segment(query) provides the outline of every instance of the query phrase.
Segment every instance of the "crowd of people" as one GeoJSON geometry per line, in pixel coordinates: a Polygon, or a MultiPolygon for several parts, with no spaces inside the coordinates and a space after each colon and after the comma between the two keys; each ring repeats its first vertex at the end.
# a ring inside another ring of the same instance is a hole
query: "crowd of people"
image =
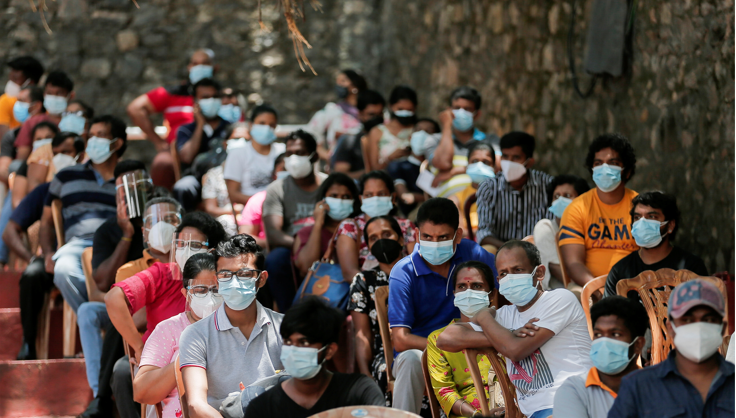
{"type": "MultiPolygon", "coordinates": [[[[727,321],[725,298],[711,280],[693,279],[675,287],[668,302],[666,331],[676,346],[663,363],[651,364],[649,320],[637,293],[617,295],[617,282],[665,267],[710,276],[701,258],[673,243],[681,221],[676,196],[659,190],[638,193],[626,186],[636,172],[636,152],[625,136],[605,133],[591,140],[583,161],[594,183],[569,173],[547,173],[535,168],[536,140],[526,132],[484,133],[475,124],[481,117],[482,95],[465,85],[451,93],[447,107],[434,118],[419,118],[417,91],[403,84],[392,89],[387,100],[352,69],[336,75],[336,101],[319,110],[304,128],[277,134],[278,108],[261,103],[246,112],[242,97],[219,83],[213,52],[199,49],[190,56],[187,79],[172,87],[159,87],[131,101],[126,112],[158,151],[148,170],[143,162],[124,158],[127,145],[126,122],[114,115],[95,115],[93,107],[75,98],[74,81],[62,71],[48,71],[32,56],[9,60],[10,75],[0,102],[0,180],[8,189],[0,215],[0,263],[26,263],[20,282],[23,343],[18,360],[37,359],[38,319],[46,296],[55,287],[76,315],[89,385],[95,397],[81,417],[110,417],[114,406],[122,418],[147,416],[180,417],[305,417],[340,406],[380,405],[428,416],[435,398],[446,417],[480,416],[480,390],[495,400],[500,392],[493,376],[506,373],[515,387],[519,410],[529,418],[566,417],[734,416],[734,351],[729,347],[730,362],[719,352],[727,321]],[[484,387],[475,387],[463,350],[492,347],[505,358],[505,370],[494,370],[486,356],[477,357],[484,387]],[[583,285],[606,275],[603,297],[590,308],[590,328],[579,299],[583,285]],[[378,290],[388,288],[387,312],[391,341],[381,339],[378,290]],[[160,137],[150,116],[162,113],[168,134],[160,137]],[[91,252],[91,292],[83,268],[83,252],[91,252]],[[179,403],[176,374],[180,370],[187,403],[179,403]],[[37,248],[27,246],[26,236],[37,235],[37,248]]],[[[503,404],[490,413],[503,416],[503,404]]]]}

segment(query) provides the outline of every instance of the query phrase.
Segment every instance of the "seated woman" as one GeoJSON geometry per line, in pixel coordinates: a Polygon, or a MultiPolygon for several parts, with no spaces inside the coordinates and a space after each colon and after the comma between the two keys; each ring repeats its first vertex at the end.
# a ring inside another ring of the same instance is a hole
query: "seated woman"
{"type": "Polygon", "coordinates": [[[223,298],[217,293],[216,265],[214,256],[208,253],[199,253],[189,258],[184,267],[181,293],[186,299],[186,311],[163,321],[158,324],[145,343],[141,357],[140,368],[133,381],[134,401],[154,406],[163,401],[163,418],[175,418],[181,416],[181,406],[179,402],[174,369],[176,358],[179,352],[179,338],[186,327],[212,314],[223,303],[223,298]]]}
{"type": "Polygon", "coordinates": [[[550,210],[555,216],[555,220],[542,219],[535,226],[533,232],[534,242],[540,253],[542,263],[546,268],[544,279],[542,285],[545,290],[563,287],[562,282],[563,278],[557,251],[557,235],[559,231],[559,225],[564,211],[572,200],[591,189],[584,179],[574,175],[560,175],[555,177],[547,187],[548,202],[550,206],[550,210]]]}
{"type": "Polygon", "coordinates": [[[414,235],[414,226],[409,220],[396,217],[397,208],[396,204],[397,198],[391,177],[385,172],[376,170],[365,174],[361,179],[362,194],[360,198],[361,204],[360,208],[363,213],[351,219],[346,219],[339,224],[336,240],[336,248],[337,256],[344,278],[354,278],[360,271],[372,269],[378,265],[376,257],[371,254],[369,247],[362,232],[369,220],[373,217],[389,215],[393,216],[399,223],[408,253],[412,252],[416,241],[414,235]]]}
{"type": "Polygon", "coordinates": [[[482,140],[480,141],[473,141],[468,148],[468,165],[466,168],[466,173],[473,182],[461,191],[453,195],[449,198],[457,205],[460,215],[460,221],[466,236],[471,227],[475,230],[478,226],[477,205],[475,202],[471,207],[470,217],[471,225],[466,225],[466,220],[464,214],[464,208],[466,200],[477,191],[480,184],[489,178],[495,177],[495,153],[490,140],[482,140]]]}
{"type": "MultiPolygon", "coordinates": [[[[347,175],[343,173],[333,173],[320,186],[313,214],[314,224],[301,228],[295,237],[293,251],[295,264],[299,271],[300,277],[305,277],[312,264],[323,256],[335,231],[343,219],[354,217],[360,213],[359,192],[355,182],[347,175]]],[[[342,276],[346,280],[352,280],[352,276],[342,276]]]]}
{"type": "MultiPolygon", "coordinates": [[[[238,222],[239,229],[239,233],[244,233],[254,237],[258,245],[264,249],[268,249],[268,243],[266,239],[265,230],[262,217],[263,211],[263,204],[266,198],[267,191],[265,190],[254,194],[244,207],[238,222]]],[[[285,155],[283,152],[275,159],[272,178],[274,181],[285,177],[289,175],[285,168],[285,155]]]]}
{"type": "MultiPolygon", "coordinates": [[[[444,327],[428,335],[427,344],[427,364],[433,389],[442,409],[449,418],[474,416],[480,413],[480,403],[465,356],[463,352],[448,352],[439,349],[436,344],[438,336],[448,327],[444,327]]],[[[451,324],[458,323],[469,328],[473,327],[470,323],[474,315],[481,310],[489,307],[494,294],[494,276],[492,271],[486,264],[476,261],[468,261],[458,265],[452,277],[455,297],[454,304],[460,311],[461,317],[452,321],[451,324]]],[[[491,369],[490,361],[483,355],[478,358],[478,366],[482,377],[487,400],[489,395],[488,391],[489,373],[491,369]]],[[[502,416],[503,407],[492,410],[492,416],[502,416]]]]}
{"type": "Polygon", "coordinates": [[[429,136],[440,133],[440,127],[437,122],[429,118],[422,118],[417,120],[411,138],[411,155],[405,160],[397,160],[392,162],[387,166],[386,170],[394,180],[395,185],[399,198],[399,203],[401,211],[408,216],[416,208],[425,200],[424,192],[416,185],[416,181],[420,173],[421,165],[425,159],[424,153],[426,140],[429,136]]]}
{"type": "Polygon", "coordinates": [[[390,120],[371,129],[368,135],[367,157],[372,170],[384,170],[392,161],[408,157],[411,152],[410,139],[417,117],[415,113],[417,105],[417,96],[415,91],[407,86],[397,86],[392,90],[389,99],[390,120]]]}
{"type": "Polygon", "coordinates": [[[30,157],[26,162],[25,176],[14,182],[12,194],[12,201],[15,208],[25,196],[36,187],[43,183],[50,182],[53,178],[55,173],[53,169],[49,170],[48,169],[53,157],[52,146],[53,139],[60,133],[57,126],[51,122],[43,121],[35,125],[31,132],[31,137],[33,141],[33,146],[30,157]],[[44,176],[40,179],[33,173],[32,166],[42,165],[44,169],[44,176]],[[42,159],[45,163],[33,163],[42,159]]]}

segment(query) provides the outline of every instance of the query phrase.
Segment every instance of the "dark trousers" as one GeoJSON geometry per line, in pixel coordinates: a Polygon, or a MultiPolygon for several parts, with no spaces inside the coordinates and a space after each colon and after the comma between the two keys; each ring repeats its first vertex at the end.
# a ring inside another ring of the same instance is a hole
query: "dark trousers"
{"type": "Polygon", "coordinates": [[[280,312],[285,312],[291,305],[296,294],[290,249],[283,247],[279,247],[271,250],[265,261],[265,267],[269,274],[267,283],[272,296],[276,303],[280,312]]]}
{"type": "Polygon", "coordinates": [[[24,340],[29,346],[30,352],[35,358],[35,345],[38,329],[38,317],[43,307],[45,296],[53,287],[53,274],[49,274],[45,270],[43,258],[38,257],[33,259],[21,276],[20,281],[20,299],[21,321],[23,332],[24,340]]]}
{"type": "MultiPolygon", "coordinates": [[[[97,397],[99,400],[99,409],[102,416],[112,416],[112,400],[113,392],[111,384],[115,364],[120,358],[124,356],[123,339],[114,327],[110,327],[106,332],[103,342],[101,354],[99,385],[97,397]]],[[[117,403],[123,403],[126,399],[118,399],[117,403]]]]}
{"type": "Polygon", "coordinates": [[[115,399],[118,411],[121,418],[140,418],[141,405],[133,401],[133,394],[132,377],[130,371],[129,359],[128,356],[123,356],[114,363],[112,380],[110,382],[115,399]]]}

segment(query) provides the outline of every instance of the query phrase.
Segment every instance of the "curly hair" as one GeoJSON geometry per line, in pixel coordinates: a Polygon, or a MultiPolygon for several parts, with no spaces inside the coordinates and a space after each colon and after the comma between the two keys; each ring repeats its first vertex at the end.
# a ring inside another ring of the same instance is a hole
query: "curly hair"
{"type": "Polygon", "coordinates": [[[202,232],[207,238],[209,248],[215,248],[225,239],[227,235],[222,224],[210,215],[204,212],[194,212],[184,215],[181,222],[177,228],[175,233],[179,234],[185,227],[192,227],[202,232]]]}
{"type": "Polygon", "coordinates": [[[223,258],[234,258],[240,255],[246,254],[255,255],[255,265],[257,270],[264,270],[265,266],[265,256],[261,247],[257,244],[255,239],[249,235],[245,234],[237,234],[219,243],[215,251],[216,260],[223,258]]]}
{"type": "Polygon", "coordinates": [[[585,165],[588,170],[592,174],[595,157],[596,153],[606,148],[610,148],[618,153],[621,160],[624,166],[622,173],[622,181],[625,183],[631,179],[635,173],[636,160],[635,151],[627,138],[620,134],[616,133],[611,133],[598,136],[590,145],[588,151],[585,161],[585,165]]]}

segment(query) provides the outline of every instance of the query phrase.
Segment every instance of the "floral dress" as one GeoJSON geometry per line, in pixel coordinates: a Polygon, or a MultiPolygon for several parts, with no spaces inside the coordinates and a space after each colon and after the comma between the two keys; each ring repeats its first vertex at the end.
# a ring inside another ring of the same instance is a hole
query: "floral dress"
{"type": "MultiPolygon", "coordinates": [[[[356,241],[360,238],[359,257],[359,261],[358,265],[361,271],[375,269],[378,265],[378,260],[372,255],[363,235],[363,231],[367,222],[365,214],[361,214],[352,219],[345,219],[339,224],[337,233],[335,239],[342,235],[346,235],[356,241]]],[[[415,242],[414,231],[414,226],[412,222],[407,219],[399,218],[395,218],[400,226],[406,247],[410,243],[415,242]]]]}

